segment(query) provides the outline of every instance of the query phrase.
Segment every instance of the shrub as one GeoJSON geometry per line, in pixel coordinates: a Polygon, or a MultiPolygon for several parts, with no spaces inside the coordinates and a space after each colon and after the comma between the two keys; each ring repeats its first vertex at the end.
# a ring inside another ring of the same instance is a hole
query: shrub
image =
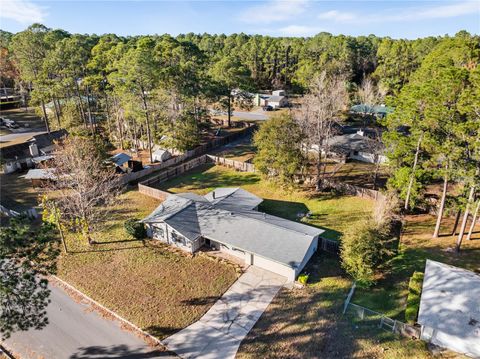
{"type": "Polygon", "coordinates": [[[359,286],[368,287],[375,283],[375,274],[381,264],[385,262],[390,255],[389,244],[392,239],[389,233],[389,226],[375,224],[375,221],[366,222],[357,227],[353,227],[341,237],[341,251],[340,255],[342,263],[342,267],[356,280],[359,286]]]}
{"type": "Polygon", "coordinates": [[[137,239],[142,239],[146,237],[146,230],[143,223],[139,223],[137,219],[129,219],[124,224],[126,232],[132,236],[137,239]]]}
{"type": "Polygon", "coordinates": [[[306,285],[308,281],[309,277],[309,275],[307,274],[300,274],[298,277],[298,282],[302,284],[302,285],[306,285]]]}
{"type": "Polygon", "coordinates": [[[416,321],[419,309],[422,287],[424,275],[422,272],[414,272],[410,280],[409,285],[409,293],[407,299],[407,303],[405,313],[405,319],[408,324],[414,324],[416,321]]]}

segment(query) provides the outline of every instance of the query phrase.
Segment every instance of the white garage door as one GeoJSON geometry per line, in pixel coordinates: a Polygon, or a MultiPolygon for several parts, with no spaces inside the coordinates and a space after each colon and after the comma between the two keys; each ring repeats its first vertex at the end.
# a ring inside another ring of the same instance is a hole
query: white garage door
{"type": "Polygon", "coordinates": [[[286,277],[290,281],[295,281],[295,272],[293,268],[287,266],[256,255],[254,255],[253,261],[253,265],[257,266],[259,267],[281,275],[286,277]]]}
{"type": "Polygon", "coordinates": [[[229,254],[240,258],[243,260],[245,260],[245,252],[236,248],[227,246],[228,245],[219,244],[220,246],[220,250],[229,254]]]}

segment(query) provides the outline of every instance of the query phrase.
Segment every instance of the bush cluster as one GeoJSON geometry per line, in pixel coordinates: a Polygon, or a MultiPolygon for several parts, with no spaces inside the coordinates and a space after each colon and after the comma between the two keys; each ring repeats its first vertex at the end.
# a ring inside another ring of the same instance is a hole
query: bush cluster
{"type": "Polygon", "coordinates": [[[146,230],[144,224],[140,222],[136,219],[130,219],[126,221],[124,225],[126,232],[132,236],[137,239],[142,239],[146,237],[146,230]]]}

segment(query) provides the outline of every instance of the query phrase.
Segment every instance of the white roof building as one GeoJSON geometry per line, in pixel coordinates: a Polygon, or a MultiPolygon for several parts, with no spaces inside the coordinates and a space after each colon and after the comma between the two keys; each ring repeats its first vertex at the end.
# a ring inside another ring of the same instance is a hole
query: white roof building
{"type": "Polygon", "coordinates": [[[422,325],[421,339],[425,340],[442,347],[480,359],[480,276],[470,271],[427,259],[425,270],[418,319],[418,323],[422,325]]]}

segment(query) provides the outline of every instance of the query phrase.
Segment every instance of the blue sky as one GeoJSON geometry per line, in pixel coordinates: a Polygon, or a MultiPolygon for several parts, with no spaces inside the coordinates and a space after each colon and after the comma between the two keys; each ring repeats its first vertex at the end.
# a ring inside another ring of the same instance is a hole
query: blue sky
{"type": "Polygon", "coordinates": [[[432,35],[454,34],[462,29],[476,34],[480,34],[480,0],[409,1],[324,1],[302,0],[286,1],[278,0],[254,1],[76,1],[0,0],[0,28],[12,32],[20,31],[36,21],[53,28],[61,28],[73,33],[116,33],[120,35],[158,34],[169,33],[173,35],[190,32],[199,33],[227,33],[244,32],[250,34],[258,33],[274,36],[310,36],[323,30],[334,34],[390,36],[396,38],[414,38],[432,35]]]}

